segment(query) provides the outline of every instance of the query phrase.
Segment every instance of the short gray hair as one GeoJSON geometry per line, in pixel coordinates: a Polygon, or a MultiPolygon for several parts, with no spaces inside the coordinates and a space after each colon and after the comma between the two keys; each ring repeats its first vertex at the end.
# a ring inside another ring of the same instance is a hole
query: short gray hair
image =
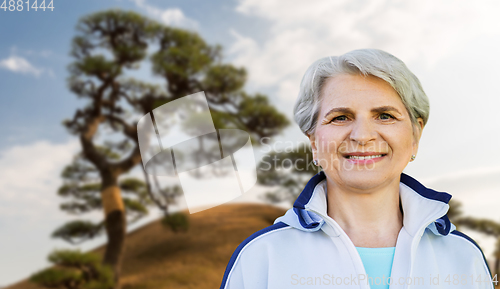
{"type": "Polygon", "coordinates": [[[320,109],[322,87],[328,78],[341,74],[346,74],[371,75],[379,78],[390,84],[399,95],[409,114],[413,124],[418,125],[417,118],[422,118],[425,126],[429,117],[430,108],[428,99],[418,79],[406,66],[401,60],[390,54],[381,50],[375,49],[360,49],[351,51],[340,56],[333,56],[321,58],[313,63],[306,71],[301,82],[298,98],[294,106],[294,118],[304,135],[313,134],[315,130],[320,109]]]}

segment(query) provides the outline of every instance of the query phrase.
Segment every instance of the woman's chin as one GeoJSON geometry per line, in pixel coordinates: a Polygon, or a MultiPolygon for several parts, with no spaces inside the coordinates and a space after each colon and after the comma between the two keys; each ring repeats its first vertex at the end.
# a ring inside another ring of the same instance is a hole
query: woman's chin
{"type": "Polygon", "coordinates": [[[361,190],[367,190],[378,187],[387,181],[388,177],[386,173],[380,172],[373,170],[369,171],[365,170],[361,170],[357,171],[353,169],[352,171],[341,173],[340,177],[345,186],[361,190]]]}

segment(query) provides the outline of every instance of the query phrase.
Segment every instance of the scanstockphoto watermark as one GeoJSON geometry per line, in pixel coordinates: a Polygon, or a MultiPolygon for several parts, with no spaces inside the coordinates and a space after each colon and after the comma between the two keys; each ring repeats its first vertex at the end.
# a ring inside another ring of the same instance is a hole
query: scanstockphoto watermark
{"type": "MultiPolygon", "coordinates": [[[[154,109],[140,118],[137,124],[137,135],[143,168],[147,177],[177,179],[181,187],[190,213],[195,213],[225,203],[246,193],[257,183],[257,168],[250,133],[239,129],[220,129],[215,126],[205,94],[202,91],[173,100],[154,109]]],[[[277,142],[270,145],[269,138],[264,138],[259,141],[262,145],[262,152],[269,154],[263,158],[258,168],[262,171],[289,169],[314,171],[319,169],[356,170],[372,170],[376,161],[383,159],[378,153],[386,155],[390,148],[373,146],[355,147],[347,142],[336,142],[326,139],[319,139],[316,143],[313,160],[309,143],[277,142]],[[285,153],[281,154],[278,146],[285,144],[285,153]],[[302,148],[304,152],[286,154],[302,148]],[[369,157],[362,153],[371,153],[369,157]],[[317,166],[312,164],[318,160],[317,166]]]]}
{"type": "MultiPolygon", "coordinates": [[[[374,143],[369,145],[369,147],[364,145],[354,144],[349,144],[345,141],[339,142],[332,140],[324,140],[315,142],[316,150],[323,153],[339,153],[343,154],[355,151],[364,151],[366,150],[384,153],[388,151],[389,147],[387,143],[374,143]]],[[[309,145],[309,142],[277,141],[271,143],[271,137],[262,137],[259,142],[262,146],[262,151],[267,153],[272,152],[288,152],[293,149],[299,147],[306,147],[306,144],[309,145]]]]}
{"type": "Polygon", "coordinates": [[[427,276],[399,277],[395,278],[383,276],[381,277],[371,277],[365,274],[361,274],[355,275],[351,274],[348,276],[340,276],[332,274],[325,274],[321,276],[302,276],[299,274],[292,274],[290,278],[290,284],[296,286],[346,286],[366,284],[370,286],[379,285],[394,285],[399,286],[406,285],[435,286],[452,285],[471,286],[492,283],[496,286],[498,282],[496,273],[492,279],[489,275],[473,274],[431,274],[427,276]]]}
{"type": "MultiPolygon", "coordinates": [[[[265,155],[262,159],[260,164],[259,169],[263,171],[267,171],[272,169],[281,170],[279,169],[288,170],[292,169],[298,171],[308,170],[312,168],[316,168],[313,162],[314,161],[313,157],[307,155],[302,158],[283,158],[276,155],[265,155]]],[[[361,164],[354,163],[346,161],[343,161],[333,155],[330,155],[329,158],[316,158],[318,161],[318,166],[325,170],[330,168],[344,169],[342,170],[348,171],[356,169],[360,169],[373,170],[375,166],[375,162],[365,162],[361,164]]]]}
{"type": "Polygon", "coordinates": [[[316,147],[316,156],[313,157],[309,145],[303,142],[281,141],[270,143],[270,138],[266,137],[260,139],[261,148],[260,151],[265,154],[262,158],[259,170],[266,171],[273,169],[279,170],[281,169],[288,170],[292,169],[298,171],[315,169],[314,160],[318,160],[318,166],[325,170],[334,168],[345,170],[371,170],[375,168],[375,164],[381,157],[386,155],[388,150],[387,145],[370,146],[370,148],[360,147],[349,147],[340,142],[340,144],[334,141],[325,141],[316,147]],[[367,152],[376,153],[379,155],[362,157],[346,157],[351,154],[357,152],[367,152]]]}
{"type": "Polygon", "coordinates": [[[351,274],[348,276],[340,276],[333,274],[325,274],[321,276],[302,276],[299,274],[292,274],[290,284],[297,286],[308,286],[312,285],[319,286],[346,286],[366,284],[371,286],[378,285],[424,285],[425,281],[423,277],[407,277],[393,278],[384,276],[380,277],[371,277],[365,274],[359,274],[355,275],[351,274]]]}
{"type": "Polygon", "coordinates": [[[207,99],[203,91],[176,99],[156,108],[142,117],[137,124],[137,131],[139,147],[143,166],[146,176],[152,176],[157,179],[167,178],[171,180],[176,178],[182,189],[186,203],[190,213],[198,212],[222,204],[240,196],[250,190],[257,181],[255,156],[249,133],[239,129],[216,129],[211,115],[207,99]]]}

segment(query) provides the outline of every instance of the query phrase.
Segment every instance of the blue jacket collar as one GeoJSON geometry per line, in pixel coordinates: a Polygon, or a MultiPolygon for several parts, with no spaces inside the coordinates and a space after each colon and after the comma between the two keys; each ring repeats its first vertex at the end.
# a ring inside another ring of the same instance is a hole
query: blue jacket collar
{"type": "MultiPolygon", "coordinates": [[[[433,190],[424,186],[416,180],[408,175],[402,173],[400,179],[400,192],[405,216],[404,225],[411,235],[416,234],[417,232],[424,223],[428,222],[427,218],[434,219],[431,215],[435,212],[442,212],[444,213],[432,222],[428,227],[435,235],[447,235],[454,226],[449,220],[446,214],[448,208],[448,203],[451,198],[450,194],[433,190]]],[[[314,196],[314,192],[318,192],[317,186],[322,192],[320,183],[327,179],[325,175],[323,170],[311,178],[293,205],[293,211],[300,224],[301,228],[309,231],[317,231],[324,223],[323,218],[314,213],[309,209],[323,210],[326,216],[326,198],[324,191],[322,196],[314,196]]]]}

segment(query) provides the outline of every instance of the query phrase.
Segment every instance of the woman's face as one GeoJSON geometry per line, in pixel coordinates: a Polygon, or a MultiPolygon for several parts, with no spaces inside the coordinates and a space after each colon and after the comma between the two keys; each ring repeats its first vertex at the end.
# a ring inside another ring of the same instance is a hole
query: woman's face
{"type": "Polygon", "coordinates": [[[314,158],[318,160],[326,175],[337,185],[359,190],[366,190],[380,188],[399,179],[401,173],[410,160],[412,154],[416,154],[423,124],[422,119],[418,119],[421,128],[413,130],[410,117],[398,94],[387,82],[374,76],[348,75],[339,75],[326,80],[322,90],[322,102],[315,133],[309,136],[313,150],[314,158]]]}

